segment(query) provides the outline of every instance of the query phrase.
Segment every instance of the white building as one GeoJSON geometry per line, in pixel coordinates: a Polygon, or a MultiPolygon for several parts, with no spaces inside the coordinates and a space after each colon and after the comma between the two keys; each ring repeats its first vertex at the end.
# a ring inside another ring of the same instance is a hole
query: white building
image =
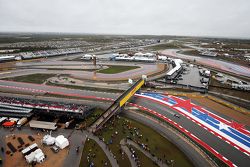
{"type": "Polygon", "coordinates": [[[63,136],[64,135],[60,135],[56,137],[55,140],[55,145],[59,147],[61,149],[63,149],[69,145],[69,143],[68,139],[63,136]]]}
{"type": "Polygon", "coordinates": [[[53,145],[55,142],[55,137],[53,137],[50,135],[45,135],[42,140],[43,143],[47,145],[53,145]]]}
{"type": "Polygon", "coordinates": [[[116,58],[113,59],[117,60],[128,61],[142,61],[151,62],[155,62],[156,60],[156,55],[152,53],[147,53],[137,52],[139,53],[136,53],[132,56],[127,55],[129,54],[120,54],[114,57],[116,58]]]}
{"type": "Polygon", "coordinates": [[[29,163],[36,162],[41,163],[45,160],[45,156],[41,149],[37,148],[37,144],[35,143],[30,146],[22,150],[22,154],[23,154],[27,162],[27,163],[31,164],[29,163]],[[32,150],[35,149],[34,151],[32,150]]]}
{"type": "Polygon", "coordinates": [[[210,77],[211,73],[209,70],[205,70],[205,72],[204,73],[206,77],[210,77]]]}
{"type": "Polygon", "coordinates": [[[84,57],[83,55],[81,59],[84,60],[92,60],[94,56],[95,55],[85,54],[84,57]]]}
{"type": "Polygon", "coordinates": [[[29,163],[34,162],[32,161],[36,162],[41,163],[45,160],[45,156],[41,149],[39,149],[35,150],[35,151],[30,153],[30,154],[25,156],[26,161],[29,163]]]}
{"type": "Polygon", "coordinates": [[[169,59],[167,56],[165,56],[159,55],[158,58],[158,60],[162,60],[165,61],[169,59]]]}
{"type": "Polygon", "coordinates": [[[38,149],[34,152],[36,152],[34,159],[36,162],[41,163],[45,160],[45,156],[41,149],[38,149]]]}
{"type": "Polygon", "coordinates": [[[27,147],[21,151],[23,155],[24,155],[30,151],[31,150],[39,146],[35,143],[27,147]]]}

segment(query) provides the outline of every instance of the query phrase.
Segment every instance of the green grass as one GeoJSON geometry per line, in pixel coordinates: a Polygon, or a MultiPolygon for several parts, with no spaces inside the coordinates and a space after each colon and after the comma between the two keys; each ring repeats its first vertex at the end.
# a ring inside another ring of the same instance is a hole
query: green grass
{"type": "Polygon", "coordinates": [[[198,143],[192,140],[190,137],[183,133],[178,129],[174,126],[173,125],[166,122],[160,118],[155,116],[155,115],[152,114],[142,110],[139,111],[141,112],[145,115],[148,115],[155,119],[160,120],[158,121],[162,121],[164,122],[171,127],[182,134],[184,136],[194,143],[206,153],[218,166],[222,167],[226,167],[227,165],[221,160],[217,158],[217,157],[207,150],[202,146],[198,143]]]}
{"type": "Polygon", "coordinates": [[[104,110],[100,109],[101,108],[96,108],[94,112],[86,118],[84,120],[83,124],[87,126],[85,127],[88,127],[95,122],[96,119],[101,115],[102,115],[103,112],[104,114],[104,110]]]}
{"type": "Polygon", "coordinates": [[[97,71],[99,72],[97,73],[110,74],[115,74],[131,70],[136,69],[141,67],[138,66],[109,66],[109,68],[97,71]]]}
{"type": "MultiPolygon", "coordinates": [[[[53,70],[51,71],[56,70],[65,70],[78,71],[85,71],[92,72],[97,70],[93,69],[73,69],[59,68],[49,68],[46,70],[53,70]]],[[[37,69],[39,69],[38,67],[37,69]]],[[[43,69],[42,67],[41,69],[43,69]]]]}
{"type": "Polygon", "coordinates": [[[14,77],[8,78],[4,78],[4,80],[14,81],[21,82],[35,83],[40,84],[44,83],[47,79],[55,76],[55,74],[33,74],[29,75],[26,75],[14,77]]]}
{"type": "Polygon", "coordinates": [[[180,51],[181,54],[184,54],[192,56],[203,56],[199,54],[201,53],[200,52],[196,50],[188,50],[184,51],[180,51]]]}
{"type": "MultiPolygon", "coordinates": [[[[116,156],[121,167],[125,167],[130,166],[130,164],[128,160],[122,158],[119,144],[121,140],[127,137],[131,137],[133,141],[142,143],[147,144],[150,150],[150,153],[155,155],[163,160],[169,160],[174,159],[176,163],[176,166],[184,166],[188,167],[193,166],[184,153],[183,153],[173,144],[162,136],[152,129],[136,121],[123,117],[117,118],[117,117],[107,123],[106,124],[107,127],[97,132],[97,134],[105,139],[105,142],[110,141],[111,138],[113,142],[113,143],[109,145],[109,147],[116,156]],[[137,136],[134,129],[135,128],[139,129],[139,134],[142,134],[142,137],[137,136]],[[116,136],[115,133],[116,130],[118,133],[116,136]]],[[[144,166],[146,167],[150,167],[153,165],[149,164],[148,164],[144,166]]]]}
{"type": "Polygon", "coordinates": [[[90,139],[88,140],[86,140],[82,154],[80,163],[79,167],[83,167],[90,166],[91,162],[93,162],[95,167],[100,167],[104,166],[105,161],[106,162],[109,164],[106,166],[111,167],[111,165],[107,157],[104,152],[101,148],[94,140],[90,139]],[[88,163],[87,157],[89,155],[89,161],[88,163]]]}
{"type": "Polygon", "coordinates": [[[124,92],[123,90],[113,89],[100,88],[96,87],[89,87],[83,86],[71,85],[59,84],[48,82],[47,85],[62,87],[73,89],[85,90],[96,91],[103,92],[116,93],[120,93],[124,92]]]}

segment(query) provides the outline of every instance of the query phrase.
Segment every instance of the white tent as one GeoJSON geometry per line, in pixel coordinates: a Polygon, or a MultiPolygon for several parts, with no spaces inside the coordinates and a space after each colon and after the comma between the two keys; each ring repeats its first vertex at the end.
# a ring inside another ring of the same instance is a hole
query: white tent
{"type": "Polygon", "coordinates": [[[39,149],[35,150],[35,151],[30,153],[30,154],[25,156],[26,161],[29,163],[33,162],[34,161],[35,161],[39,163],[43,162],[45,160],[45,156],[41,149],[39,149]]]}
{"type": "Polygon", "coordinates": [[[29,163],[33,162],[34,160],[35,155],[36,153],[35,152],[31,152],[30,154],[25,156],[26,161],[29,163]]]}
{"type": "Polygon", "coordinates": [[[45,160],[45,156],[43,152],[42,153],[41,149],[38,149],[34,152],[36,153],[34,157],[34,161],[38,162],[39,163],[43,162],[45,160]]]}
{"type": "Polygon", "coordinates": [[[183,60],[179,59],[174,59],[175,63],[183,64],[183,60]]]}
{"type": "Polygon", "coordinates": [[[55,141],[55,145],[57,146],[61,149],[63,149],[69,145],[69,143],[68,139],[63,136],[64,135],[60,135],[56,137],[55,141]]]}
{"type": "Polygon", "coordinates": [[[47,145],[53,145],[55,142],[55,137],[53,137],[50,135],[45,135],[43,138],[42,142],[47,145]]]}

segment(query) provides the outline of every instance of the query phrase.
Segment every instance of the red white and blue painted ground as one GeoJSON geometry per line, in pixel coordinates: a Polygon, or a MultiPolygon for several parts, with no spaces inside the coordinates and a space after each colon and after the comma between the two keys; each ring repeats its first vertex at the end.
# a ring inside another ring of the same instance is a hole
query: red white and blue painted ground
{"type": "MultiPolygon", "coordinates": [[[[243,125],[238,123],[234,121],[230,121],[223,118],[210,111],[205,109],[198,105],[194,104],[189,100],[185,100],[181,98],[175,96],[158,94],[159,93],[141,93],[139,94],[135,94],[136,97],[145,98],[164,105],[174,110],[184,116],[191,121],[200,126],[206,130],[210,133],[218,137],[218,139],[224,141],[229,144],[233,147],[244,153],[250,158],[250,133],[243,125]]],[[[133,103],[128,104],[132,106],[135,106],[156,116],[175,126],[175,127],[205,148],[228,165],[231,166],[236,166],[233,162],[219,153],[220,150],[216,150],[207,143],[201,140],[196,136],[180,125],[172,120],[161,114],[156,111],[138,105],[133,103]]],[[[14,86],[0,85],[0,87],[15,89],[20,90],[33,92],[48,93],[67,96],[71,96],[97,100],[114,101],[114,99],[101,97],[91,96],[86,96],[75,93],[68,93],[62,92],[48,91],[40,89],[36,89],[21,87],[14,86]]],[[[31,85],[36,85],[35,83],[31,85]]],[[[66,89],[65,87],[61,89],[66,89]]]]}
{"type": "MultiPolygon", "coordinates": [[[[249,138],[250,132],[246,129],[243,127],[245,126],[234,121],[229,121],[205,109],[198,105],[191,103],[190,98],[189,100],[185,100],[181,98],[175,96],[158,94],[159,93],[141,93],[135,95],[135,96],[152,100],[167,106],[172,109],[176,111],[198,125],[202,127],[206,130],[237,149],[249,156],[250,154],[250,136],[249,138]]],[[[146,110],[159,117],[173,124],[200,144],[219,158],[230,166],[236,166],[232,162],[225,157],[221,155],[215,150],[192,134],[188,134],[186,130],[182,127],[176,123],[162,115],[154,111],[146,109],[146,108],[139,106],[139,108],[146,110]]]]}

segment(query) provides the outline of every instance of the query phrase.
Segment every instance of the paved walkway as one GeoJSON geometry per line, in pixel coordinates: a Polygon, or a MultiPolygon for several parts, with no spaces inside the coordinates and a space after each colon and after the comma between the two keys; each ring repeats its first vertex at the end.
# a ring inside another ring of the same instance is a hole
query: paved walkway
{"type": "Polygon", "coordinates": [[[87,135],[85,136],[87,137],[94,140],[102,149],[106,155],[110,162],[112,166],[113,167],[117,167],[119,166],[116,159],[115,160],[115,156],[112,153],[108,148],[106,144],[96,136],[93,135],[93,134],[86,131],[83,131],[83,134],[87,135]]]}
{"type": "Polygon", "coordinates": [[[191,160],[194,165],[195,166],[199,167],[210,166],[216,166],[216,164],[200,149],[191,142],[180,135],[170,127],[151,118],[152,117],[147,116],[131,111],[123,113],[127,116],[127,117],[133,119],[142,123],[150,127],[174,144],[191,160]]]}
{"type": "Polygon", "coordinates": [[[122,149],[125,153],[125,155],[126,153],[128,157],[131,164],[131,167],[137,167],[135,160],[132,158],[132,154],[128,147],[126,145],[125,139],[122,139],[120,142],[121,147],[122,149]]]}
{"type": "Polygon", "coordinates": [[[166,164],[159,160],[158,159],[157,157],[153,157],[150,153],[143,149],[136,143],[131,140],[129,140],[127,139],[126,141],[123,139],[124,140],[126,144],[134,146],[135,148],[139,150],[145,155],[158,165],[158,166],[163,167],[168,167],[167,164],[166,164]]]}

